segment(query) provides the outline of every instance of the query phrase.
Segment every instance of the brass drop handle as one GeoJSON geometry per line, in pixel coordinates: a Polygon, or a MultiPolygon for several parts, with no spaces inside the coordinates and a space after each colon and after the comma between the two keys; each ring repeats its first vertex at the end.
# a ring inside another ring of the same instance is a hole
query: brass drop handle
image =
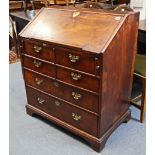
{"type": "Polygon", "coordinates": [[[81,74],[77,73],[75,73],[71,72],[71,75],[72,79],[77,81],[77,80],[81,79],[81,74]]]}
{"type": "Polygon", "coordinates": [[[82,120],[81,119],[82,117],[81,116],[74,113],[72,113],[72,118],[76,121],[82,120]]]}
{"type": "Polygon", "coordinates": [[[61,103],[59,101],[55,101],[55,105],[58,106],[60,106],[61,103]]]}
{"type": "Polygon", "coordinates": [[[35,77],[35,81],[37,85],[41,85],[42,82],[43,84],[43,80],[36,78],[35,77]]]}
{"type": "Polygon", "coordinates": [[[79,61],[79,56],[74,56],[76,55],[69,54],[69,58],[71,62],[75,63],[79,61]]]}
{"type": "Polygon", "coordinates": [[[40,67],[42,64],[42,62],[34,60],[33,62],[35,66],[36,67],[40,67]]]}
{"type": "Polygon", "coordinates": [[[72,92],[72,95],[75,100],[78,100],[82,98],[82,95],[74,92],[72,92]]]}
{"type": "Polygon", "coordinates": [[[33,47],[36,53],[40,53],[42,49],[42,47],[34,45],[34,47],[33,47]]]}
{"type": "Polygon", "coordinates": [[[45,100],[38,97],[37,100],[39,104],[43,104],[45,101],[45,100]]]}

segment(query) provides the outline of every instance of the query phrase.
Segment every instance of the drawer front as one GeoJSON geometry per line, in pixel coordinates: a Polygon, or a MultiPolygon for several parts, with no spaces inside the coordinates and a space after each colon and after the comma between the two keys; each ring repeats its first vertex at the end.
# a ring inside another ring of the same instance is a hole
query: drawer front
{"type": "Polygon", "coordinates": [[[76,105],[84,108],[96,113],[98,113],[98,105],[99,99],[98,95],[93,94],[85,91],[83,91],[74,87],[68,86],[59,82],[56,81],[43,76],[32,72],[27,70],[24,70],[24,75],[25,81],[27,85],[30,85],[41,90],[46,92],[63,99],[76,105]]]}
{"type": "Polygon", "coordinates": [[[56,73],[55,68],[55,66],[51,64],[46,63],[36,59],[31,58],[24,56],[23,57],[23,63],[24,67],[26,67],[33,70],[38,72],[41,73],[45,74],[52,77],[55,77],[55,71],[56,73]]]}
{"type": "Polygon", "coordinates": [[[48,45],[44,44],[34,41],[24,41],[24,52],[25,54],[33,56],[38,58],[43,59],[47,61],[53,62],[54,60],[54,53],[53,48],[48,45]]]}
{"type": "Polygon", "coordinates": [[[96,57],[95,54],[85,54],[81,52],[72,51],[68,49],[68,50],[61,48],[57,48],[55,49],[56,57],[56,63],[61,65],[66,66],[70,68],[74,68],[74,69],[82,71],[88,73],[92,74],[96,74],[96,73],[98,74],[100,68],[99,65],[100,65],[99,58],[96,57]]]}
{"type": "Polygon", "coordinates": [[[28,104],[29,104],[51,115],[80,129],[94,136],[97,136],[97,116],[94,115],[79,109],[68,104],[52,97],[39,92],[34,89],[27,87],[28,104]]]}
{"type": "Polygon", "coordinates": [[[98,79],[95,77],[90,76],[74,71],[73,71],[59,67],[57,67],[57,77],[58,79],[67,83],[72,84],[76,86],[84,88],[92,91],[97,92],[99,91],[99,79],[98,79]]]}

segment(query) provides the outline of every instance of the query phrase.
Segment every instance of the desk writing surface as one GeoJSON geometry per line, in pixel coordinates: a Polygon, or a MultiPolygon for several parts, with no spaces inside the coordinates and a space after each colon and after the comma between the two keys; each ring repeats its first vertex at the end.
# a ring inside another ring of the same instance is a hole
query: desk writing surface
{"type": "Polygon", "coordinates": [[[43,8],[39,13],[37,17],[21,32],[20,35],[25,38],[32,38],[40,40],[46,41],[77,48],[82,49],[86,51],[90,51],[96,53],[100,53],[106,44],[111,38],[117,30],[123,21],[127,17],[123,14],[120,14],[100,12],[93,12],[90,10],[83,10],[63,9],[47,8],[43,8]]]}

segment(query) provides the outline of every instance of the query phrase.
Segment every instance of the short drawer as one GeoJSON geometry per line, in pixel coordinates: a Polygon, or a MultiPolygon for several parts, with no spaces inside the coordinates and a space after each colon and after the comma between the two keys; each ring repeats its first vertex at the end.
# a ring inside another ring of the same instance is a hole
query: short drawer
{"type": "Polygon", "coordinates": [[[99,74],[100,66],[100,59],[99,55],[94,54],[92,53],[86,54],[86,52],[84,53],[76,51],[74,51],[67,49],[69,50],[62,48],[57,48],[55,49],[56,57],[56,63],[61,65],[64,66],[78,70],[88,73],[93,74],[97,74],[97,75],[99,74]]]}
{"type": "Polygon", "coordinates": [[[43,61],[32,58],[25,56],[24,55],[22,60],[23,62],[23,66],[30,69],[46,75],[53,77],[55,77],[55,72],[56,74],[55,67],[55,66],[51,64],[44,62],[43,61]]]}
{"type": "Polygon", "coordinates": [[[80,73],[76,71],[74,71],[60,67],[57,67],[57,78],[60,80],[65,82],[79,87],[84,88],[88,90],[94,91],[95,92],[99,92],[99,79],[95,77],[80,73]]]}
{"type": "Polygon", "coordinates": [[[24,70],[24,76],[26,84],[27,85],[29,85],[41,90],[44,91],[69,102],[80,107],[82,107],[93,112],[98,113],[98,108],[99,96],[95,94],[84,91],[74,87],[69,86],[57,81],[32,72],[28,70],[24,70]]]}
{"type": "Polygon", "coordinates": [[[28,104],[29,104],[51,115],[80,129],[94,136],[97,136],[97,120],[98,122],[97,116],[94,115],[88,112],[86,112],[82,110],[72,106],[60,100],[54,98],[48,95],[46,95],[34,89],[28,87],[26,88],[27,90],[28,104]]]}
{"type": "Polygon", "coordinates": [[[44,60],[52,62],[54,61],[54,54],[53,47],[50,46],[46,44],[35,41],[27,40],[25,41],[24,42],[24,54],[30,55],[44,60]]]}

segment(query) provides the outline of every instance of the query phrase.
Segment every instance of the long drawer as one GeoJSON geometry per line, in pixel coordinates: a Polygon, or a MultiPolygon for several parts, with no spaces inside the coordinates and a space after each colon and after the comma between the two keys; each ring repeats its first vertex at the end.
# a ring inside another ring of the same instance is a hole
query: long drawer
{"type": "Polygon", "coordinates": [[[29,85],[46,92],[63,99],[76,105],[84,108],[96,113],[98,113],[98,108],[99,96],[95,94],[85,91],[82,90],[75,87],[70,86],[44,76],[30,71],[25,69],[24,72],[24,76],[26,84],[27,85],[29,85]]]}
{"type": "Polygon", "coordinates": [[[82,110],[72,106],[69,104],[57,99],[50,96],[42,93],[36,90],[29,87],[26,87],[27,94],[28,98],[28,104],[29,104],[51,115],[57,118],[74,126],[94,136],[97,136],[97,120],[98,122],[97,116],[94,115],[82,110]]]}
{"type": "Polygon", "coordinates": [[[44,74],[49,76],[54,77],[56,76],[56,67],[53,65],[42,61],[37,59],[25,56],[23,56],[23,66],[30,69],[44,74]]]}

